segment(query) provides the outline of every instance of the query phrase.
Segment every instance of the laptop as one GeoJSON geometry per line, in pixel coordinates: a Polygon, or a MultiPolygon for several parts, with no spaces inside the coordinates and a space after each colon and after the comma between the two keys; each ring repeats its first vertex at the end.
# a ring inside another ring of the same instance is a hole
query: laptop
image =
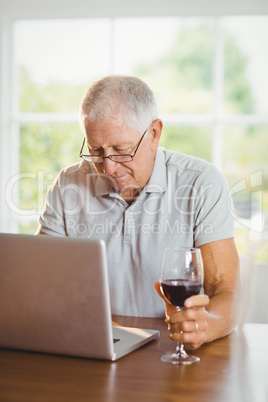
{"type": "Polygon", "coordinates": [[[0,234],[0,347],[59,354],[114,361],[158,337],[160,331],[116,326],[112,326],[106,251],[105,243],[101,240],[62,237],[9,234],[0,234]]]}

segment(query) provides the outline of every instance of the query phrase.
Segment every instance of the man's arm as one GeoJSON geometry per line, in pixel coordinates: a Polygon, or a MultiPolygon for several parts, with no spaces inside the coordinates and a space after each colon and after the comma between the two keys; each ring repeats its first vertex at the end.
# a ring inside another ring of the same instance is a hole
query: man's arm
{"type": "Polygon", "coordinates": [[[209,296],[210,300],[207,310],[209,314],[208,319],[207,342],[209,342],[226,335],[230,333],[237,323],[237,315],[239,298],[240,286],[239,258],[233,238],[224,240],[218,241],[206,244],[200,247],[203,256],[205,277],[204,278],[204,287],[205,293],[209,296]]]}
{"type": "MultiPolygon", "coordinates": [[[[204,343],[209,342],[227,335],[232,331],[237,322],[237,312],[239,292],[239,259],[233,238],[213,242],[200,246],[204,263],[204,289],[205,295],[192,296],[185,301],[185,311],[177,312],[174,307],[165,303],[166,307],[166,321],[170,330],[172,339],[183,342],[190,349],[195,349],[199,347],[204,343]],[[196,332],[196,321],[198,325],[198,329],[196,332]]],[[[158,293],[162,298],[158,281],[155,286],[158,293]]]]}

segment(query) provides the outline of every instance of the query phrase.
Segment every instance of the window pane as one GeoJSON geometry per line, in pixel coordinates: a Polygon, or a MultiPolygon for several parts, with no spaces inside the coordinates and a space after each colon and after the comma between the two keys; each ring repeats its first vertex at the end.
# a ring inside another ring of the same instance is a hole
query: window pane
{"type": "Polygon", "coordinates": [[[241,126],[232,126],[227,128],[224,137],[223,152],[224,172],[230,184],[235,206],[237,221],[247,227],[250,224],[242,220],[249,220],[257,215],[264,220],[264,224],[268,225],[268,161],[267,157],[268,141],[268,126],[253,126],[249,127],[241,126]]]}
{"type": "Polygon", "coordinates": [[[155,92],[161,113],[207,113],[212,111],[212,92],[214,49],[214,21],[209,19],[147,18],[141,19],[117,19],[113,22],[107,19],[63,21],[32,21],[16,23],[15,36],[17,63],[20,67],[20,107],[22,112],[76,112],[85,87],[94,79],[111,72],[133,74],[145,79],[155,92]]]}
{"type": "Polygon", "coordinates": [[[20,107],[22,112],[77,112],[79,103],[86,86],[93,80],[108,73],[110,68],[110,38],[111,22],[107,19],[92,19],[87,20],[56,20],[24,21],[15,23],[15,51],[17,64],[20,68],[20,107]]]}
{"type": "Polygon", "coordinates": [[[161,137],[160,142],[160,146],[179,152],[192,155],[209,161],[211,160],[211,152],[212,132],[210,127],[190,127],[164,127],[161,137]]]}
{"type": "Polygon", "coordinates": [[[41,123],[39,124],[29,124],[21,126],[20,139],[20,170],[21,174],[20,179],[16,182],[19,187],[19,208],[28,211],[35,210],[37,214],[43,207],[46,193],[48,189],[61,169],[71,164],[81,161],[78,155],[83,139],[83,135],[78,124],[57,124],[41,123]]]}
{"type": "Polygon", "coordinates": [[[237,17],[227,18],[224,20],[225,36],[225,59],[224,108],[226,113],[244,113],[248,114],[252,113],[263,114],[268,114],[268,108],[267,96],[268,88],[268,54],[267,49],[268,27],[268,16],[262,17],[237,17]]]}
{"type": "Polygon", "coordinates": [[[125,19],[116,21],[115,40],[115,72],[122,72],[136,75],[145,80],[152,88],[156,96],[161,113],[211,113],[213,98],[212,88],[213,82],[213,69],[215,38],[214,39],[215,21],[208,19],[194,19],[165,18],[161,19],[125,19]]]}

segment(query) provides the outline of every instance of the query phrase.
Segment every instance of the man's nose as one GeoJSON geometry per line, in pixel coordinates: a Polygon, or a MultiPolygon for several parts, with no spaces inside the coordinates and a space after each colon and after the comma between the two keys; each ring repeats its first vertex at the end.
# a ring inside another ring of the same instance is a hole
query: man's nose
{"type": "Polygon", "coordinates": [[[103,163],[103,172],[109,175],[112,175],[116,170],[119,164],[116,162],[115,162],[108,158],[104,158],[103,163]]]}

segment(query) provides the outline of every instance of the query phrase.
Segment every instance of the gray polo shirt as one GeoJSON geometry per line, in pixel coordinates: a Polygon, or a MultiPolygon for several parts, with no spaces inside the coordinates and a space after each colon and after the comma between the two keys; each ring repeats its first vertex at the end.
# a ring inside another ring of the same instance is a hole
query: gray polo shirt
{"type": "Polygon", "coordinates": [[[54,184],[48,192],[44,211],[39,220],[39,230],[50,235],[96,238],[105,240],[107,251],[112,313],[121,315],[146,316],[163,316],[164,312],[163,302],[154,290],[154,282],[159,279],[161,261],[165,247],[186,246],[199,246],[206,243],[234,236],[233,222],[229,209],[229,191],[225,180],[215,167],[207,162],[190,156],[158,148],[152,174],[150,179],[133,204],[129,205],[97,174],[88,162],[73,165],[61,171],[54,184]]]}

